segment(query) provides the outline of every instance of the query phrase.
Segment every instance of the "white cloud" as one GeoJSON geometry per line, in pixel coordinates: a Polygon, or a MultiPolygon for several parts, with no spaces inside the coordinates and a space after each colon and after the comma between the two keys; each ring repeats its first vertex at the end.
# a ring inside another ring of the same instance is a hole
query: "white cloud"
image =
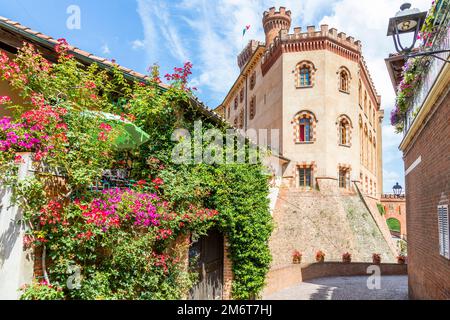
{"type": "Polygon", "coordinates": [[[148,63],[151,64],[157,60],[158,52],[156,49],[156,44],[164,44],[164,49],[168,49],[173,58],[184,63],[189,60],[189,55],[179,35],[180,33],[170,14],[170,8],[168,8],[167,4],[161,1],[147,0],[137,0],[138,4],[138,12],[144,27],[144,33],[145,39],[143,43],[146,48],[148,55],[148,63]]]}
{"type": "Polygon", "coordinates": [[[137,50],[145,48],[145,42],[146,41],[137,39],[133,41],[132,42],[132,48],[133,50],[137,50]]]}
{"type": "Polygon", "coordinates": [[[403,173],[397,171],[383,170],[383,183],[384,191],[389,193],[392,192],[392,188],[397,182],[404,187],[403,181],[404,181],[403,173]]]}
{"type": "MultiPolygon", "coordinates": [[[[152,63],[167,52],[179,61],[191,57],[194,63],[194,80],[191,81],[208,95],[204,99],[213,107],[223,98],[238,76],[239,71],[236,61],[237,56],[251,38],[264,41],[264,33],[261,20],[263,12],[270,7],[284,6],[292,12],[292,26],[299,26],[304,28],[317,22],[316,28],[321,24],[326,24],[362,41],[365,59],[378,93],[382,96],[382,107],[385,111],[385,120],[383,128],[383,149],[384,167],[388,169],[388,173],[397,172],[401,173],[403,162],[398,147],[402,137],[396,134],[389,124],[390,112],[394,104],[395,96],[384,60],[394,49],[392,39],[386,36],[387,27],[389,18],[395,15],[403,1],[399,0],[283,0],[186,0],[168,5],[161,0],[137,0],[139,13],[143,24],[148,61],[152,63]],[[242,34],[243,28],[250,24],[251,28],[243,39],[242,34]],[[183,38],[189,36],[189,41],[183,38]]],[[[431,6],[430,0],[415,0],[413,6],[425,11],[431,6]]]]}
{"type": "Polygon", "coordinates": [[[295,0],[273,1],[263,1],[251,0],[247,1],[233,0],[218,0],[213,2],[205,0],[184,0],[178,7],[197,11],[196,19],[186,19],[188,23],[199,36],[198,42],[201,50],[200,57],[200,68],[199,84],[223,96],[227,93],[237,76],[239,71],[236,62],[236,58],[251,38],[263,41],[265,37],[261,22],[263,12],[273,6],[277,7],[284,6],[292,12],[293,25],[297,25],[301,21],[307,24],[312,23],[324,6],[328,5],[329,0],[301,1],[295,0]],[[242,38],[242,30],[247,25],[251,25],[251,29],[242,38]]]}
{"type": "MultiPolygon", "coordinates": [[[[378,92],[382,97],[382,105],[386,111],[386,118],[389,118],[390,112],[392,108],[395,96],[384,60],[394,49],[392,38],[386,36],[388,21],[399,9],[402,1],[382,0],[373,1],[369,0],[341,0],[335,2],[333,8],[333,13],[329,16],[324,16],[320,23],[327,24],[354,37],[362,42],[364,56],[378,92]]],[[[413,6],[426,11],[430,6],[430,0],[415,0],[413,6]]]]}
{"type": "Polygon", "coordinates": [[[137,11],[140,17],[143,26],[144,38],[144,43],[147,56],[147,64],[153,63],[157,61],[158,52],[156,44],[157,39],[156,36],[156,30],[152,16],[152,12],[151,3],[145,0],[137,0],[138,8],[137,6],[137,11]]]}
{"type": "Polygon", "coordinates": [[[105,43],[101,48],[102,53],[105,55],[109,55],[111,52],[109,47],[108,44],[105,43]]]}
{"type": "MultiPolygon", "coordinates": [[[[394,129],[390,124],[390,114],[395,102],[395,94],[384,60],[391,53],[395,50],[392,38],[386,36],[389,18],[395,15],[403,1],[381,0],[376,1],[366,0],[340,0],[334,2],[332,12],[329,16],[325,16],[320,22],[335,28],[362,41],[363,53],[376,88],[378,93],[382,96],[382,107],[385,111],[385,119],[383,127],[383,144],[384,190],[389,193],[391,186],[397,182],[404,183],[404,174],[402,153],[397,149],[402,139],[402,134],[396,134],[394,129]]],[[[431,5],[430,0],[414,0],[413,7],[418,7],[422,11],[427,11],[431,5]]]]}

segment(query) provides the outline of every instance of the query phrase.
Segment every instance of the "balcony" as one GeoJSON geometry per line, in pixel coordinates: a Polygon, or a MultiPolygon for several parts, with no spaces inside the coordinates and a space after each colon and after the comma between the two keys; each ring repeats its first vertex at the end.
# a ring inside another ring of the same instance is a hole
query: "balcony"
{"type": "MultiPolygon", "coordinates": [[[[429,57],[421,57],[419,63],[423,65],[424,72],[419,85],[414,90],[414,92],[411,98],[408,102],[409,105],[406,113],[404,127],[404,135],[407,134],[416,117],[430,93],[446,64],[442,59],[447,60],[449,59],[450,53],[448,52],[436,53],[440,59],[434,57],[430,59],[429,57]]],[[[433,34],[428,43],[431,45],[425,50],[438,51],[450,49],[450,30],[449,26],[450,18],[450,0],[442,0],[437,2],[434,17],[435,15],[434,22],[432,26],[433,34]]]]}
{"type": "Polygon", "coordinates": [[[385,59],[394,89],[397,93],[396,107],[391,117],[391,122],[394,127],[406,137],[414,123],[418,114],[422,114],[423,106],[433,101],[436,95],[434,91],[437,87],[438,81],[448,66],[444,61],[449,59],[449,52],[441,52],[445,50],[450,50],[450,0],[437,0],[433,5],[428,14],[420,34],[421,44],[419,48],[415,48],[411,53],[411,57],[407,58],[403,53],[397,54],[392,54],[389,58],[385,59]],[[424,55],[428,52],[438,52],[432,55],[424,55]]]}

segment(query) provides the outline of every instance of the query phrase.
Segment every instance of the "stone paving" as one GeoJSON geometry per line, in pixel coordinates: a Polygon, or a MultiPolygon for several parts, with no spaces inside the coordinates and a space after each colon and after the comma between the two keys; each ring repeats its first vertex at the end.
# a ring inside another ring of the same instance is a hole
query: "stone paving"
{"type": "Polygon", "coordinates": [[[408,281],[407,276],[382,276],[380,289],[376,290],[370,290],[367,285],[368,276],[356,276],[354,277],[335,277],[321,278],[307,281],[267,296],[262,298],[266,300],[408,300],[408,281]]]}

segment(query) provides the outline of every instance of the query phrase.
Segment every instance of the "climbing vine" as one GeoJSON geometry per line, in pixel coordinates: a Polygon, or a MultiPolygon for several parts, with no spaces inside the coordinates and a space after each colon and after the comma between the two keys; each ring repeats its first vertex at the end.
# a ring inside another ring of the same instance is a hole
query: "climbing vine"
{"type": "Polygon", "coordinates": [[[171,138],[176,128],[184,128],[192,132],[195,120],[204,120],[204,130],[212,128],[226,129],[224,124],[210,119],[193,106],[188,81],[192,66],[189,62],[164,77],[170,85],[162,88],[158,67],[154,65],[147,80],[129,80],[116,66],[109,70],[102,70],[97,65],[83,66],[70,55],[70,47],[62,38],[56,47],[57,61],[49,62],[30,44],[25,44],[13,60],[0,50],[0,79],[8,82],[22,97],[19,105],[9,97],[0,97],[0,108],[10,108],[14,117],[0,119],[0,174],[3,184],[13,187],[15,201],[24,208],[24,218],[30,229],[23,244],[46,253],[50,260],[41,278],[31,285],[23,288],[22,299],[179,299],[184,297],[197,279],[196,272],[183,263],[183,254],[187,249],[181,239],[191,234],[204,235],[213,225],[227,235],[234,274],[233,297],[237,299],[255,298],[262,290],[271,259],[268,242],[272,229],[272,221],[268,206],[268,180],[260,164],[214,164],[192,163],[176,164],[171,161],[171,153],[176,144],[171,138]],[[104,117],[106,113],[137,126],[149,135],[148,142],[126,152],[116,146],[121,132],[116,122],[104,117]],[[111,168],[128,168],[131,161],[130,176],[126,187],[95,188],[104,171],[111,168]],[[17,166],[24,161],[22,152],[32,152],[35,176],[18,181],[17,166]]]}

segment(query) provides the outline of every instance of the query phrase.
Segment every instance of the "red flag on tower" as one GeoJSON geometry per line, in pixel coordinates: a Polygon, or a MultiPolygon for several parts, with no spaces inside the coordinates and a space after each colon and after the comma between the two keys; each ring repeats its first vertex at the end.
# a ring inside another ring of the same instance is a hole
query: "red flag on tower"
{"type": "Polygon", "coordinates": [[[250,29],[251,25],[247,25],[243,30],[243,38],[245,36],[246,32],[250,29]]]}

